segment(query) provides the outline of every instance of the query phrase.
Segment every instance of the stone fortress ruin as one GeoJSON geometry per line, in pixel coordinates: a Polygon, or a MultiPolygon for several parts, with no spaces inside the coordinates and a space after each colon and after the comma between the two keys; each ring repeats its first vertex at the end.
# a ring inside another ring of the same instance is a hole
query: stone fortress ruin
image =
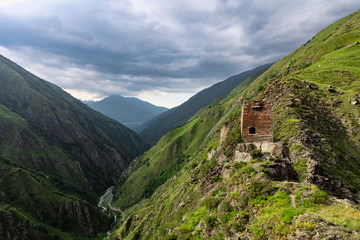
{"type": "Polygon", "coordinates": [[[273,133],[272,116],[271,105],[267,99],[263,99],[262,101],[257,101],[249,102],[251,101],[244,102],[242,109],[241,124],[241,134],[243,142],[273,142],[273,133]]]}
{"type": "Polygon", "coordinates": [[[268,99],[264,99],[257,101],[245,101],[242,108],[241,123],[241,132],[242,142],[237,145],[235,149],[235,155],[234,162],[249,162],[254,160],[254,151],[257,151],[261,153],[263,159],[273,159],[272,163],[267,165],[267,174],[274,180],[286,180],[291,181],[296,180],[296,175],[291,166],[289,159],[289,153],[287,147],[282,143],[278,142],[274,142],[271,105],[268,99]]]}

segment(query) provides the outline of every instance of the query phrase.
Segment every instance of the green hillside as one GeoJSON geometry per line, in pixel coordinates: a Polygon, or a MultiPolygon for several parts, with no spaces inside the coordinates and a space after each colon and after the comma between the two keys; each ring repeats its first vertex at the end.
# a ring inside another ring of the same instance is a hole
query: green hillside
{"type": "Polygon", "coordinates": [[[153,145],[159,141],[166,133],[174,128],[182,125],[192,118],[196,113],[207,106],[217,104],[229,93],[237,86],[251,76],[260,72],[262,72],[269,68],[272,64],[266,64],[231,77],[208,88],[203,90],[196,94],[184,103],[157,116],[136,129],[136,130],[143,139],[151,145],[153,145]]]}
{"type": "Polygon", "coordinates": [[[360,130],[360,43],[360,10],[326,28],[292,53],[278,61],[262,75],[239,86],[218,104],[198,114],[185,124],[169,132],[148,152],[132,164],[127,178],[120,182],[115,190],[117,205],[122,207],[127,217],[124,222],[118,221],[109,239],[360,239],[360,130]],[[238,153],[247,143],[242,143],[240,129],[241,106],[244,100],[259,100],[268,98],[272,103],[274,135],[276,141],[283,144],[283,152],[278,154],[256,150],[245,152],[253,160],[245,161],[238,153]],[[147,198],[139,202],[140,197],[147,198]],[[156,175],[151,181],[146,180],[156,175]]]}
{"type": "MultiPolygon", "coordinates": [[[[235,109],[239,107],[239,102],[232,98],[230,101],[225,101],[221,104],[213,106],[209,106],[206,110],[201,111],[192,118],[185,124],[169,132],[152,148],[142,156],[131,164],[130,169],[132,169],[131,175],[128,177],[125,175],[115,189],[116,194],[114,199],[116,205],[122,208],[128,207],[151,195],[157,187],[158,187],[180,170],[189,160],[199,154],[202,154],[202,150],[210,139],[210,132],[216,130],[219,124],[224,122],[230,109],[235,109]]],[[[243,81],[236,89],[236,91],[242,91],[257,77],[264,71],[260,71],[243,81]]]]}
{"type": "Polygon", "coordinates": [[[115,121],[108,118],[92,110],[84,104],[73,98],[58,87],[38,78],[4,57],[0,56],[0,176],[0,239],[59,239],[90,238],[107,231],[111,223],[111,219],[101,213],[97,206],[99,195],[107,188],[115,183],[134,157],[142,153],[147,147],[136,134],[115,121]]]}

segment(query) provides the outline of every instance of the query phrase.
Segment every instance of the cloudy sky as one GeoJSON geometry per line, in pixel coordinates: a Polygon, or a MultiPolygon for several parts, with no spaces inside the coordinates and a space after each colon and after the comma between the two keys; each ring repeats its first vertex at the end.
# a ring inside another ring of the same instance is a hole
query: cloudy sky
{"type": "Polygon", "coordinates": [[[175,1],[161,0],[0,0],[0,53],[38,76],[63,88],[74,96],[83,100],[97,100],[112,94],[137,97],[155,104],[170,107],[178,105],[200,90],[228,77],[266,63],[274,61],[294,50],[326,26],[360,8],[360,1],[356,0],[179,0],[175,1]]]}

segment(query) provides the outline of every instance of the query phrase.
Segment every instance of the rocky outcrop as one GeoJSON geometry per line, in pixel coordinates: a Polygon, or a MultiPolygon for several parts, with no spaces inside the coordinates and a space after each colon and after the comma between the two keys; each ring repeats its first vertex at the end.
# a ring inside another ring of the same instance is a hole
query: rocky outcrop
{"type": "MultiPolygon", "coordinates": [[[[99,208],[83,201],[75,198],[75,196],[67,196],[58,192],[55,193],[41,185],[46,182],[37,175],[33,176],[26,171],[21,169],[8,168],[7,166],[0,167],[0,189],[2,189],[0,197],[0,203],[5,203],[9,206],[16,201],[17,213],[26,213],[23,215],[30,215],[37,220],[36,223],[41,222],[66,232],[79,231],[79,229],[88,236],[95,236],[99,233],[106,231],[110,225],[110,221],[104,216],[100,212],[99,208]],[[37,179],[41,181],[40,183],[37,179]]],[[[8,225],[3,227],[3,231],[11,231],[7,229],[8,225]]],[[[32,222],[31,227],[35,224],[32,222]]],[[[50,184],[50,181],[45,184],[50,184]]]]}
{"type": "Polygon", "coordinates": [[[360,183],[357,176],[359,165],[360,154],[358,154],[360,147],[357,140],[354,136],[358,133],[359,125],[358,103],[360,98],[359,94],[345,96],[341,88],[337,88],[331,87],[335,92],[329,92],[327,87],[321,88],[320,85],[315,87],[309,87],[312,83],[305,80],[299,81],[286,81],[276,80],[271,82],[265,93],[268,98],[273,102],[276,109],[274,111],[275,117],[275,134],[280,141],[286,141],[291,150],[289,157],[292,163],[296,163],[299,160],[306,160],[306,181],[312,184],[316,184],[319,188],[336,197],[360,200],[359,190],[358,187],[360,183]],[[292,129],[284,129],[287,127],[284,123],[285,115],[294,120],[292,129]],[[343,100],[348,98],[348,102],[343,100]],[[300,150],[296,150],[297,146],[300,150]]]}
{"type": "Polygon", "coordinates": [[[255,150],[257,150],[263,153],[266,153],[272,156],[276,156],[281,158],[285,158],[288,157],[288,150],[286,146],[282,143],[276,142],[255,142],[251,143],[239,143],[235,149],[235,155],[234,160],[237,162],[243,161],[247,162],[252,160],[253,158],[250,153],[255,150]]]}
{"type": "Polygon", "coordinates": [[[312,215],[308,214],[304,214],[298,216],[294,219],[296,230],[293,237],[288,238],[289,240],[318,239],[354,239],[355,235],[360,238],[360,235],[356,233],[353,234],[349,232],[345,232],[342,228],[336,224],[324,221],[324,220],[317,216],[312,215]]]}
{"type": "Polygon", "coordinates": [[[270,155],[282,157],[288,157],[288,151],[287,147],[283,143],[277,142],[255,142],[251,143],[241,143],[237,145],[236,151],[249,153],[253,150],[259,150],[264,153],[269,153],[270,155]]]}
{"type": "Polygon", "coordinates": [[[38,228],[44,232],[34,230],[30,226],[29,222],[24,219],[19,218],[14,212],[0,210],[0,239],[7,240],[35,240],[33,239],[42,240],[48,240],[53,239],[47,235],[47,230],[44,228],[38,228]]]}
{"type": "Polygon", "coordinates": [[[276,181],[298,181],[297,175],[296,174],[291,165],[290,161],[285,159],[275,159],[274,161],[266,166],[267,168],[266,172],[270,178],[276,181]]]}
{"type": "Polygon", "coordinates": [[[270,178],[276,181],[298,181],[297,175],[293,169],[291,164],[288,158],[289,156],[289,151],[285,144],[277,142],[255,142],[251,143],[247,142],[238,144],[235,150],[234,159],[235,162],[249,162],[257,158],[260,159],[272,159],[272,162],[266,166],[267,168],[266,172],[270,178]]]}
{"type": "Polygon", "coordinates": [[[354,196],[344,183],[336,179],[320,167],[319,163],[313,160],[309,160],[307,166],[307,174],[309,175],[306,179],[307,182],[317,185],[320,189],[324,190],[330,194],[338,198],[343,199],[353,199],[354,196]]]}

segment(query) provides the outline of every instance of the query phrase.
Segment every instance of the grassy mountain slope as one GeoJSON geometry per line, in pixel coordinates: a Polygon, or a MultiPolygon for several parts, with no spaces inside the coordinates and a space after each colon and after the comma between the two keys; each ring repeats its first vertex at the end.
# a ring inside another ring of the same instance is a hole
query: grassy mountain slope
{"type": "MultiPolygon", "coordinates": [[[[297,151],[298,155],[312,154],[316,159],[317,164],[313,168],[320,168],[347,185],[349,189],[356,193],[360,190],[357,186],[358,182],[354,178],[358,178],[359,170],[359,138],[359,107],[355,105],[360,91],[360,81],[359,46],[355,44],[360,41],[360,30],[359,11],[347,17],[338,21],[320,32],[305,44],[285,58],[277,62],[269,71],[270,76],[276,75],[264,95],[268,95],[278,106],[274,108],[275,121],[280,125],[275,130],[275,136],[280,140],[308,148],[312,148],[310,152],[304,153],[297,151]],[[290,115],[292,120],[291,125],[288,121],[290,115]],[[284,94],[279,98],[278,94],[284,94]]],[[[263,81],[268,75],[264,75],[258,82],[263,81]]],[[[323,182],[315,177],[314,182],[323,182]]]]}
{"type": "MultiPolygon", "coordinates": [[[[277,62],[269,69],[246,88],[237,88],[219,104],[203,112],[204,122],[211,122],[213,116],[205,114],[216,109],[224,118],[202,140],[198,148],[186,152],[187,159],[179,171],[156,190],[148,199],[126,210],[127,216],[126,220],[118,224],[110,236],[111,239],[326,239],[360,239],[360,191],[359,187],[360,169],[360,113],[360,78],[360,63],[358,58],[360,51],[360,10],[324,29],[297,50],[277,62]],[[267,97],[272,103],[274,131],[275,140],[281,142],[289,149],[286,158],[257,151],[251,151],[252,161],[246,162],[241,158],[236,158],[235,150],[239,149],[241,140],[240,127],[241,105],[244,100],[261,99],[267,97]]],[[[191,146],[188,142],[180,141],[176,144],[184,147],[174,156],[178,156],[191,146]]],[[[142,159],[137,163],[152,166],[154,158],[150,155],[148,160],[142,159]]],[[[162,140],[148,152],[156,151],[161,154],[162,140]]],[[[181,127],[185,129],[191,129],[191,121],[181,127]]],[[[172,145],[170,137],[167,144],[172,145]]],[[[184,138],[186,133],[177,138],[184,138]]]]}
{"type": "Polygon", "coordinates": [[[201,91],[192,97],[187,101],[179,106],[172,109],[152,119],[140,127],[135,130],[140,133],[140,136],[146,141],[152,145],[153,145],[165,134],[170,130],[185,123],[196,113],[201,109],[210,104],[214,104],[220,101],[222,97],[230,92],[238,85],[243,81],[252,75],[262,71],[270,67],[272,64],[265,64],[267,65],[260,66],[256,68],[231,77],[208,88],[201,91]]]}
{"type": "Polygon", "coordinates": [[[109,117],[118,121],[127,127],[131,129],[135,129],[149,120],[162,113],[168,110],[167,108],[155,106],[149,103],[136,98],[128,98],[117,95],[112,95],[102,100],[94,102],[90,102],[86,103],[92,108],[96,110],[109,117]]]}
{"type": "Polygon", "coordinates": [[[66,232],[81,236],[92,236],[105,231],[110,222],[100,212],[97,207],[98,195],[108,187],[116,182],[131,160],[144,151],[146,146],[137,135],[117,122],[97,113],[56,86],[38,78],[4,57],[0,56],[0,171],[2,172],[0,180],[0,209],[2,219],[6,219],[12,224],[4,225],[5,221],[0,224],[3,239],[32,239],[42,233],[49,231],[56,236],[64,237],[66,232]],[[13,231],[16,225],[21,225],[23,231],[13,231]]]}
{"type": "MultiPolygon", "coordinates": [[[[129,176],[125,175],[121,180],[114,190],[116,193],[114,199],[114,204],[122,208],[126,208],[136,203],[145,198],[150,197],[154,190],[170,178],[184,166],[190,158],[193,158],[206,144],[210,137],[210,132],[216,129],[216,126],[221,123],[226,116],[226,111],[230,108],[236,108],[239,103],[234,98],[222,105],[209,106],[207,110],[201,111],[192,118],[185,124],[168,132],[155,146],[138,159],[133,162],[130,167],[131,173],[129,176]]],[[[265,70],[252,75],[241,83],[236,89],[238,91],[245,89],[251,82],[265,70]]]]}

